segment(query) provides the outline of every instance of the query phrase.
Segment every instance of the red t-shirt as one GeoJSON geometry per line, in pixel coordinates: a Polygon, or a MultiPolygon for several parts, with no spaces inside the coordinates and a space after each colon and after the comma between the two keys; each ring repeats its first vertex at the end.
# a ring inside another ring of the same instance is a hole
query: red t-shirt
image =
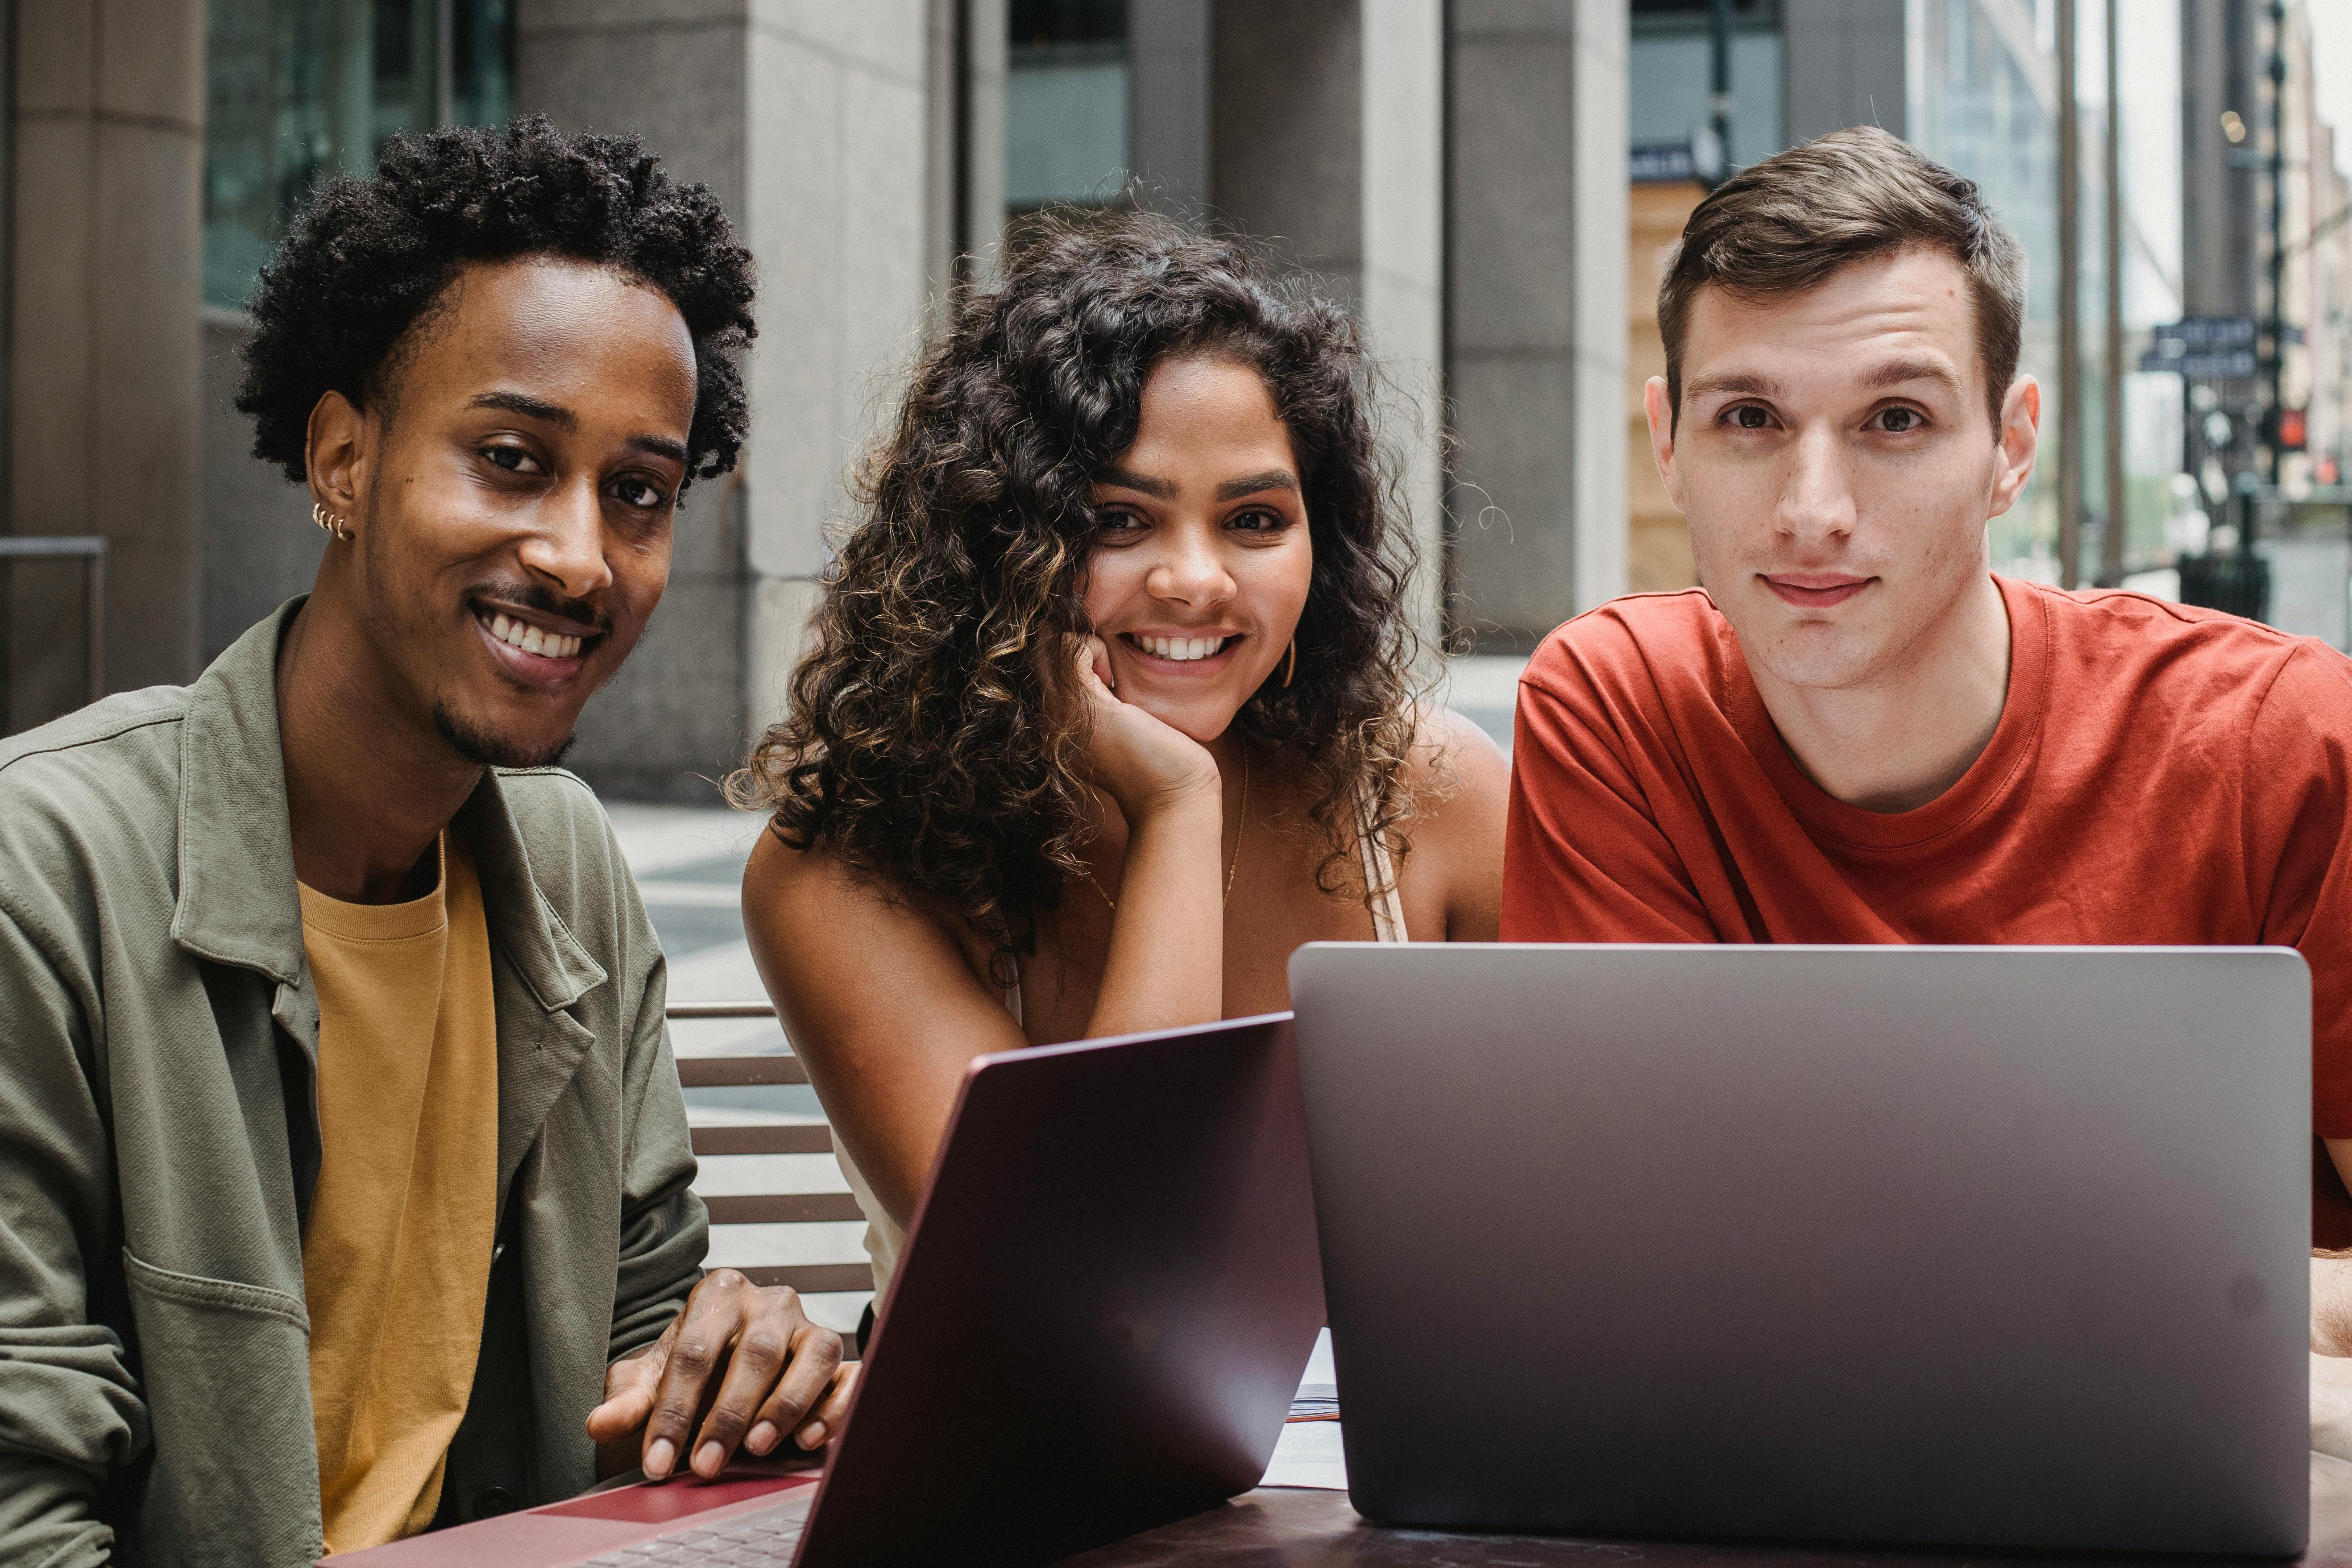
{"type": "MultiPolygon", "coordinates": [[[[1701,590],[1619,599],[1563,626],[1540,647],[1520,680],[1501,921],[1504,941],[2294,945],[2313,972],[2315,1134],[2352,1135],[2352,660],[2316,640],[2125,592],[2076,595],[1997,577],[2011,626],[2011,667],[2005,707],[1987,749],[1950,790],[1916,811],[1874,814],[1840,802],[1805,777],[1777,734],[1729,625],[1701,590]]],[[[2315,1142],[2315,1245],[2352,1246],[2352,1200],[2315,1142]]]]}

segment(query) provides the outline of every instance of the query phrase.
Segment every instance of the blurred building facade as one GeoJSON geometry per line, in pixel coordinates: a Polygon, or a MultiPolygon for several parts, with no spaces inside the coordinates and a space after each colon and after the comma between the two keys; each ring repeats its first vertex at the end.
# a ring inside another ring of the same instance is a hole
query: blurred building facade
{"type": "MultiPolygon", "coordinates": [[[[1050,203],[1139,200],[1249,233],[1361,311],[1390,386],[1385,414],[1424,559],[1423,624],[1459,650],[1522,653],[1559,621],[1618,593],[1693,581],[1685,531],[1654,477],[1640,411],[1642,381],[1663,369],[1653,305],[1660,264],[1709,179],[1830,129],[1875,121],[1980,182],[2033,258],[2025,363],[2045,386],[2045,454],[2030,495],[1994,528],[2000,566],[2050,580],[2116,580],[2202,549],[2244,485],[2327,487],[2352,463],[2352,240],[2331,131],[2311,108],[2314,53],[2301,0],[48,0],[13,8],[5,84],[3,531],[108,540],[108,685],[183,679],[312,574],[320,546],[303,492],[246,456],[251,433],[231,406],[254,272],[309,190],[333,171],[363,168],[394,131],[543,110],[563,128],[641,132],[677,174],[717,191],[761,268],[752,439],[736,477],[696,491],[680,515],[671,589],[638,655],[590,710],[573,763],[615,794],[701,800],[776,707],[825,562],[827,530],[851,510],[845,479],[953,279],[987,274],[1008,226],[1050,203]],[[2180,318],[2279,316],[2275,364],[2233,379],[2141,367],[2180,318]],[[2305,415],[2304,450],[2273,455],[2273,396],[2305,415]]],[[[7,573],[0,732],[81,701],[74,566],[25,563],[7,573]]]]}
{"type": "MultiPolygon", "coordinates": [[[[826,560],[826,531],[850,510],[845,480],[952,278],[991,267],[1006,222],[1049,202],[1139,199],[1243,230],[1360,310],[1391,388],[1384,414],[1425,563],[1423,622],[1439,633],[1445,606],[1494,598],[1517,626],[1542,628],[1624,586],[1623,450],[1613,435],[1622,379],[1625,0],[873,0],[862,5],[669,0],[58,0],[18,10],[14,37],[8,393],[9,531],[110,540],[109,685],[182,679],[312,574],[320,548],[305,494],[247,456],[250,433],[231,406],[254,272],[310,188],[331,172],[365,167],[394,131],[543,110],[562,128],[641,132],[679,177],[707,182],[721,197],[761,268],[761,331],[751,374],[755,434],[733,480],[696,490],[680,514],[671,587],[639,653],[590,710],[572,762],[617,794],[702,799],[775,706],[826,560]],[[1455,438],[1509,524],[1457,551],[1449,540],[1441,399],[1453,393],[1455,438]]],[[[61,568],[18,566],[9,601],[6,730],[79,702],[78,670],[46,654],[78,630],[61,568]]]]}
{"type": "MultiPolygon", "coordinates": [[[[2249,490],[2302,496],[2340,483],[2352,458],[2352,248],[2336,132],[2315,112],[2314,70],[2352,71],[2352,60],[2320,61],[2312,40],[2309,0],[1633,0],[1633,296],[1628,304],[1635,373],[1660,362],[1652,301],[1658,263],[1704,189],[1677,147],[1706,149],[1717,107],[1706,73],[1713,35],[1728,35],[1727,151],[1731,167],[1844,124],[1880,123],[1977,182],[2024,244],[2032,262],[2023,362],[2043,388],[2042,457],[2027,494],[1991,531],[1999,569],[2053,582],[2132,582],[2161,591],[2179,559],[2209,552],[2249,490]]],[[[1635,586],[1671,587],[1691,580],[1680,522],[1643,466],[1634,468],[1631,523],[1635,586]]],[[[1636,407],[1628,437],[1643,441],[1636,407]]]]}

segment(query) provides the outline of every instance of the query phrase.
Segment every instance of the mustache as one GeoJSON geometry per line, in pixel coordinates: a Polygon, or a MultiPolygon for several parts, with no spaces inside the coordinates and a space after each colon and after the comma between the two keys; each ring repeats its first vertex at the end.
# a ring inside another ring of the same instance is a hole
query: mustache
{"type": "Polygon", "coordinates": [[[492,606],[509,606],[533,610],[593,628],[597,636],[606,635],[614,628],[611,616],[587,600],[562,596],[536,583],[491,580],[471,585],[464,596],[469,601],[481,601],[492,606]]]}

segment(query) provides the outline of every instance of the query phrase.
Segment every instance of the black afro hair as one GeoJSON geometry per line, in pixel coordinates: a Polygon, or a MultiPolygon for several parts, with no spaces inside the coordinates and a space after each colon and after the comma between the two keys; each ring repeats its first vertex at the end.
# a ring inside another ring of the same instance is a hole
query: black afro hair
{"type": "Polygon", "coordinates": [[[688,439],[690,475],[708,479],[732,469],[749,422],[740,361],[754,332],[752,260],[705,185],[675,184],[637,138],[560,134],[540,115],[500,128],[454,128],[392,138],[369,179],[339,176],[322,185],[263,270],[249,310],[257,330],[245,349],[247,373],[236,405],[256,420],[255,457],[278,464],[296,482],[304,479],[308,420],[321,395],[337,390],[363,408],[384,394],[388,365],[410,330],[467,264],[547,255],[617,268],[658,289],[681,310],[697,350],[698,399],[688,439]]]}

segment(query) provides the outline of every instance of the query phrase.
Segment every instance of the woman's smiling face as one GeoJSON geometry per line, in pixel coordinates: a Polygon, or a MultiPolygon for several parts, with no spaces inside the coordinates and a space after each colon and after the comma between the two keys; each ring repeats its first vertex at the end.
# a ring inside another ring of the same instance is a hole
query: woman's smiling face
{"type": "Polygon", "coordinates": [[[1282,665],[1307,599],[1314,561],[1302,482],[1289,436],[1262,375],[1244,364],[1207,354],[1161,360],[1146,379],[1135,443],[1097,477],[1091,497],[1103,527],[1092,549],[1083,605],[1108,649],[1117,694],[1203,744],[1222,734],[1241,708],[1282,665]]]}

